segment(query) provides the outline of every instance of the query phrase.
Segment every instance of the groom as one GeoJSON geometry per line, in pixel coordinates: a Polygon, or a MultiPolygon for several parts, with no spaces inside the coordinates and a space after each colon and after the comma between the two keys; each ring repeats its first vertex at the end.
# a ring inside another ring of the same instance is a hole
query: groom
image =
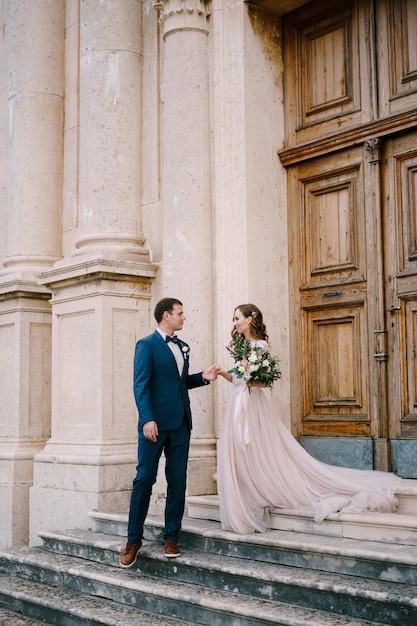
{"type": "Polygon", "coordinates": [[[135,564],[142,541],[144,522],[148,511],[153,484],[156,480],[159,461],[163,451],[166,458],[166,469],[167,491],[165,511],[165,526],[163,534],[165,542],[165,557],[174,558],[180,555],[177,542],[185,505],[186,475],[192,420],[188,390],[208,384],[217,378],[217,369],[214,365],[197,374],[189,374],[189,346],[175,336],[173,332],[182,330],[185,319],[182,302],[174,298],[163,298],[155,307],[154,316],[158,325],[154,333],[138,341],[135,348],[134,365],[134,393],[139,416],[138,466],[131,496],[126,549],[120,558],[120,567],[129,568],[135,564]]]}

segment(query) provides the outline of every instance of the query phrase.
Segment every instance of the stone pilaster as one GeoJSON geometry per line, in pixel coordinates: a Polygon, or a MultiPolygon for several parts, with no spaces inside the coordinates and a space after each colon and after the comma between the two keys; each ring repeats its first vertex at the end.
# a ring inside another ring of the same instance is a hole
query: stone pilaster
{"type": "Polygon", "coordinates": [[[0,378],[1,382],[0,425],[0,498],[3,504],[0,525],[0,544],[17,545],[27,543],[29,534],[29,491],[33,478],[33,457],[43,446],[50,433],[51,341],[51,316],[48,289],[37,284],[36,274],[54,263],[61,256],[60,241],[64,67],[64,1],[11,1],[2,5],[1,13],[2,45],[0,53],[0,64],[9,70],[7,77],[1,72],[1,118],[8,121],[7,129],[2,132],[0,169],[8,174],[2,195],[5,213],[2,225],[6,224],[6,237],[0,241],[0,378]]]}
{"type": "MultiPolygon", "coordinates": [[[[215,305],[213,295],[213,257],[210,142],[209,63],[208,37],[210,14],[208,2],[197,0],[164,0],[153,4],[158,13],[161,30],[161,95],[162,117],[161,125],[162,153],[163,260],[161,272],[163,294],[178,297],[183,303],[187,319],[183,334],[191,346],[191,367],[195,371],[213,363],[213,314],[215,305]]],[[[212,477],[216,470],[213,405],[213,389],[204,389],[191,392],[194,425],[190,454],[188,488],[189,495],[212,493],[215,487],[212,477]]]]}
{"type": "Polygon", "coordinates": [[[35,457],[34,486],[31,491],[31,543],[38,543],[37,533],[45,527],[60,528],[67,526],[70,514],[71,526],[88,527],[90,510],[127,510],[137,456],[137,414],[132,391],[134,347],[137,339],[148,333],[150,321],[149,304],[151,284],[158,267],[150,261],[141,225],[141,3],[136,0],[110,1],[99,4],[94,0],[66,4],[66,61],[67,65],[64,179],[64,259],[40,275],[39,282],[52,290],[52,353],[53,373],[51,437],[43,451],[35,457]]]}
{"type": "MultiPolygon", "coordinates": [[[[215,209],[216,265],[217,338],[218,352],[216,359],[226,367],[230,364],[224,346],[229,342],[234,307],[245,302],[257,304],[263,312],[273,352],[279,355],[283,377],[272,393],[272,399],[277,408],[277,412],[290,428],[288,305],[288,257],[286,193],[287,175],[275,154],[284,146],[284,121],[282,84],[283,72],[280,18],[241,0],[212,0],[212,110],[213,202],[215,209]]],[[[215,431],[219,434],[230,391],[224,383],[219,380],[216,413],[218,420],[215,431]]]]}

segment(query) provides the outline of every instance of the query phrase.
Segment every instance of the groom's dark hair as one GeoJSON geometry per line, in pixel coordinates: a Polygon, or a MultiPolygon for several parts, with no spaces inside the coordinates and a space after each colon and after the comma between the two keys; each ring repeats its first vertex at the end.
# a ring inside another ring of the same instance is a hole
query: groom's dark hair
{"type": "Polygon", "coordinates": [[[154,316],[158,324],[161,322],[164,312],[172,313],[175,304],[182,306],[182,302],[177,299],[173,298],[168,298],[168,297],[160,300],[156,305],[154,311],[154,316]]]}

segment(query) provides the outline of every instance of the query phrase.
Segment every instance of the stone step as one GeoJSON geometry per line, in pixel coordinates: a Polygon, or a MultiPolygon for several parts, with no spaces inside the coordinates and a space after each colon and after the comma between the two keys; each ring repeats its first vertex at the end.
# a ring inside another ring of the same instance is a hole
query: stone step
{"type": "Polygon", "coordinates": [[[398,499],[398,514],[417,516],[417,479],[402,479],[400,484],[396,491],[396,495],[398,499]]]}
{"type": "MultiPolygon", "coordinates": [[[[247,535],[238,535],[222,530],[218,522],[188,518],[184,518],[180,539],[181,547],[186,549],[190,548],[223,556],[308,569],[354,575],[359,577],[417,585],[417,547],[354,539],[275,530],[247,535]]],[[[93,556],[96,542],[111,535],[112,548],[115,551],[120,550],[126,541],[127,513],[102,513],[94,512],[90,514],[95,521],[96,532],[91,534],[92,543],[87,546],[93,556]]],[[[152,542],[160,542],[164,522],[162,516],[149,516],[146,521],[145,538],[152,542]]],[[[55,541],[56,534],[43,532],[41,536],[44,542],[55,541]]],[[[80,542],[86,541],[82,531],[75,531],[74,542],[78,541],[77,534],[81,534],[80,542]]],[[[58,551],[63,548],[57,545],[51,548],[58,551]]],[[[59,540],[63,539],[63,535],[58,533],[59,540]]]]}
{"type": "MultiPolygon", "coordinates": [[[[129,606],[101,598],[85,595],[53,585],[7,576],[0,574],[0,604],[6,606],[16,614],[38,619],[47,624],[53,624],[57,626],[92,626],[96,625],[111,626],[184,626],[184,620],[156,614],[140,610],[134,606],[129,606]]],[[[6,622],[0,622],[8,626],[15,621],[8,614],[6,622]]]]}
{"type": "MultiPolygon", "coordinates": [[[[273,563],[217,553],[213,545],[207,545],[205,551],[188,546],[184,548],[181,541],[182,556],[174,560],[167,559],[163,556],[162,543],[145,542],[135,567],[142,577],[148,576],[190,584],[203,582],[206,589],[222,591],[232,590],[242,598],[248,597],[329,611],[342,615],[351,615],[357,619],[370,619],[391,624],[415,624],[417,620],[417,607],[414,602],[416,586],[395,581],[365,579],[348,573],[328,572],[273,563]]],[[[97,560],[116,565],[121,551],[119,537],[80,530],[43,534],[44,546],[52,552],[97,560]]],[[[384,567],[387,575],[393,564],[384,567]]]]}
{"type": "Polygon", "coordinates": [[[22,614],[21,612],[15,611],[6,607],[0,602],[0,624],[3,626],[45,626],[45,621],[22,614]]]}
{"type": "MultiPolygon", "coordinates": [[[[32,615],[39,617],[43,615],[53,619],[50,623],[65,626],[69,624],[128,624],[132,622],[121,620],[122,608],[126,609],[129,617],[133,616],[132,609],[137,611],[136,624],[143,626],[149,623],[171,624],[166,618],[175,618],[183,624],[246,626],[257,626],[269,624],[288,626],[368,625],[378,626],[389,623],[404,626],[415,624],[403,598],[401,611],[394,621],[379,622],[375,619],[357,618],[325,611],[315,608],[296,606],[275,600],[240,595],[234,591],[208,587],[202,575],[194,584],[149,575],[139,570],[123,570],[73,557],[47,552],[41,548],[18,548],[7,554],[0,554],[0,601],[21,610],[25,607],[31,607],[32,615]],[[120,613],[116,620],[106,609],[110,606],[120,613]],[[142,614],[152,619],[152,613],[156,617],[154,622],[142,621],[142,614]],[[85,612],[90,607],[90,616],[86,617],[85,612]]],[[[168,567],[180,566],[180,556],[174,564],[167,562],[168,567]]]]}
{"type": "MultiPolygon", "coordinates": [[[[399,503],[397,512],[390,514],[376,514],[370,513],[361,515],[339,514],[332,514],[320,524],[315,523],[312,511],[291,509],[272,509],[271,514],[272,530],[279,530],[324,536],[330,536],[400,544],[405,545],[417,545],[417,480],[409,479],[403,479],[396,492],[399,503]]],[[[218,495],[208,495],[206,496],[188,496],[186,500],[186,510],[188,519],[220,521],[218,495]]],[[[89,514],[95,521],[96,529],[125,537],[127,525],[127,512],[111,513],[93,512],[89,514]]]]}
{"type": "MultiPolygon", "coordinates": [[[[414,506],[417,502],[413,489],[403,494],[403,505],[397,513],[331,514],[319,524],[315,523],[312,511],[291,509],[271,509],[271,529],[305,533],[314,535],[331,536],[399,544],[404,545],[417,546],[417,510],[413,514],[414,506]],[[407,510],[407,513],[401,512],[407,510]]],[[[191,496],[187,498],[187,514],[189,518],[216,521],[220,521],[218,496],[191,496]]]]}

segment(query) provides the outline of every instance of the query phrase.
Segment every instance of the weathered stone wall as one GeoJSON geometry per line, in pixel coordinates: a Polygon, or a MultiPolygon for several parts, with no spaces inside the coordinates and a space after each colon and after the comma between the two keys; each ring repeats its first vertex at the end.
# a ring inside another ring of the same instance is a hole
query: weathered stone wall
{"type": "MultiPolygon", "coordinates": [[[[279,413],[289,417],[286,177],[276,153],[283,147],[284,129],[282,75],[281,25],[279,16],[236,0],[164,0],[160,2],[131,0],[0,0],[0,448],[1,544],[37,543],[40,529],[90,526],[89,510],[127,510],[136,460],[137,420],[132,391],[132,365],[135,340],[154,330],[153,306],[162,295],[181,298],[187,318],[183,334],[191,346],[191,365],[194,372],[215,361],[228,365],[226,349],[234,306],[251,300],[263,309],[274,351],[280,354],[283,376],[272,396],[279,413]]],[[[192,394],[194,425],[189,467],[190,495],[215,493],[216,443],[229,391],[224,379],[192,394]]],[[[152,511],[160,511],[164,500],[164,478],[155,487],[152,511]]]]}

